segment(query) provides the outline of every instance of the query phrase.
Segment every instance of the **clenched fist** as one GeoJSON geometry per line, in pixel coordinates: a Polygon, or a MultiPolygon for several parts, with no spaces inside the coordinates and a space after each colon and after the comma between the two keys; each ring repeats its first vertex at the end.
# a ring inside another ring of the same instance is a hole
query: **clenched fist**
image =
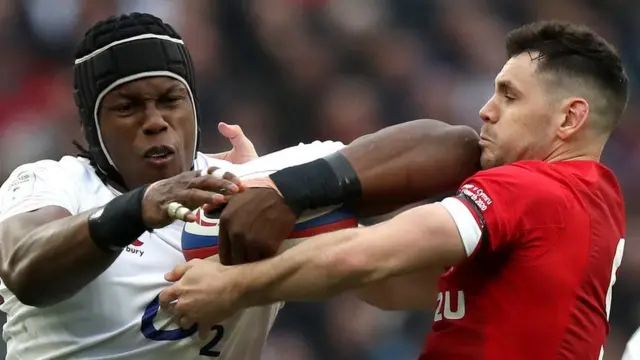
{"type": "Polygon", "coordinates": [[[297,217],[276,190],[270,187],[251,187],[245,189],[242,193],[229,197],[228,203],[220,215],[219,250],[220,260],[223,265],[233,265],[257,261],[276,255],[282,243],[293,231],[297,217]]]}
{"type": "MultiPolygon", "coordinates": [[[[142,206],[142,214],[145,225],[150,228],[162,228],[176,220],[169,216],[168,208],[170,203],[177,202],[189,210],[193,210],[200,207],[214,206],[224,202],[224,195],[231,195],[236,194],[243,190],[240,180],[230,172],[226,172],[220,177],[212,175],[217,168],[211,166],[206,172],[198,171],[189,171],[167,179],[156,182],[149,186],[144,195],[142,206]]],[[[196,220],[195,214],[188,212],[183,220],[190,222],[196,220]]]]}

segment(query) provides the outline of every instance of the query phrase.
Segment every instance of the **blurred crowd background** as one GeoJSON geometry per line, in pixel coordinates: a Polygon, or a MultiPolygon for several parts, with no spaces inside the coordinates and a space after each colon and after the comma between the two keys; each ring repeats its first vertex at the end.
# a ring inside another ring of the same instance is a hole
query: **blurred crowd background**
{"type": "MultiPolygon", "coordinates": [[[[628,241],[620,276],[615,288],[610,333],[605,360],[620,359],[624,344],[640,322],[640,245],[640,126],[634,119],[640,115],[640,99],[637,87],[640,74],[640,1],[631,0],[273,0],[0,0],[0,180],[4,180],[17,165],[45,158],[55,159],[75,151],[70,142],[81,137],[71,89],[74,46],[87,28],[100,19],[124,12],[140,11],[153,13],[173,25],[182,35],[193,56],[198,75],[204,150],[219,151],[229,146],[216,131],[218,121],[241,125],[262,154],[314,138],[348,141],[383,127],[418,118],[434,118],[480,128],[479,109],[493,92],[492,81],[506,59],[503,44],[506,32],[524,23],[544,19],[561,19],[590,25],[620,49],[632,82],[632,96],[626,116],[607,147],[604,162],[616,172],[624,188],[628,213],[628,241]]],[[[348,295],[324,303],[288,304],[278,320],[263,357],[267,360],[342,360],[415,359],[433,314],[383,312],[364,305],[348,295]]]]}

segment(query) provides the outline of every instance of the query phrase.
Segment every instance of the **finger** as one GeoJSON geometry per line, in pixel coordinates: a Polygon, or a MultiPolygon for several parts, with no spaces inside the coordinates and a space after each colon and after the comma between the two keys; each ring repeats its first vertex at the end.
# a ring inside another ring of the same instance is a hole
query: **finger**
{"type": "Polygon", "coordinates": [[[245,148],[253,147],[252,142],[247,138],[242,129],[239,125],[230,125],[223,122],[218,123],[218,132],[229,140],[236,150],[240,150],[238,146],[245,148]]]}
{"type": "Polygon", "coordinates": [[[242,153],[255,153],[255,148],[253,144],[246,136],[243,131],[241,127],[237,125],[230,125],[223,122],[218,123],[218,131],[229,140],[233,147],[235,151],[242,153]]]}
{"type": "Polygon", "coordinates": [[[226,204],[227,204],[230,197],[226,196],[222,196],[224,197],[216,197],[214,203],[206,204],[202,205],[202,210],[207,214],[220,213],[226,204]]]}
{"type": "Polygon", "coordinates": [[[242,180],[237,176],[234,174],[230,172],[225,172],[223,176],[222,177],[223,179],[231,182],[236,185],[239,189],[238,192],[243,190],[245,187],[242,180]]]}
{"type": "Polygon", "coordinates": [[[207,322],[202,322],[202,321],[197,324],[198,328],[198,335],[200,340],[206,340],[208,337],[210,333],[213,326],[208,324],[207,322]]]}
{"type": "Polygon", "coordinates": [[[188,262],[186,263],[177,265],[173,270],[165,274],[165,280],[167,281],[174,282],[179,280],[190,268],[194,266],[194,262],[188,262]]]}
{"type": "MultiPolygon", "coordinates": [[[[189,210],[194,210],[206,204],[218,204],[223,203],[226,201],[223,195],[213,192],[194,188],[185,190],[177,194],[176,199],[178,203],[189,210]]],[[[189,211],[184,218],[174,218],[186,221],[196,221],[196,215],[191,211],[189,211]]],[[[169,209],[167,209],[168,213],[169,209]]]]}
{"type": "Polygon", "coordinates": [[[232,265],[236,265],[243,264],[247,262],[245,243],[243,239],[236,239],[230,239],[231,255],[231,259],[232,265]]]}
{"type": "Polygon", "coordinates": [[[204,169],[200,170],[198,177],[204,177],[209,176],[219,180],[225,180],[231,182],[237,186],[241,186],[242,182],[236,175],[231,172],[224,169],[219,168],[215,167],[211,167],[204,169]]]}
{"type": "Polygon", "coordinates": [[[224,265],[232,265],[231,252],[231,245],[229,242],[229,237],[226,228],[222,222],[220,225],[218,236],[218,252],[220,263],[224,265]]]}
{"type": "Polygon", "coordinates": [[[182,316],[182,314],[177,313],[173,313],[175,314],[172,314],[171,319],[172,322],[180,327],[181,327],[180,324],[182,316]]]}
{"type": "Polygon", "coordinates": [[[174,309],[174,303],[179,297],[179,293],[177,287],[174,285],[165,289],[160,293],[159,298],[159,304],[161,308],[172,313],[174,309]]]}
{"type": "Polygon", "coordinates": [[[166,206],[166,210],[167,214],[170,218],[174,220],[190,221],[194,221],[198,218],[191,211],[188,206],[192,206],[188,204],[186,206],[181,203],[176,201],[172,201],[166,206]]]}
{"type": "Polygon", "coordinates": [[[237,176],[230,172],[224,170],[222,169],[210,168],[208,169],[204,169],[199,173],[197,177],[193,179],[189,185],[190,188],[198,188],[204,190],[208,190],[224,194],[234,194],[239,192],[242,186],[242,181],[237,176]],[[215,169],[212,172],[211,169],[215,169]]]}
{"type": "Polygon", "coordinates": [[[263,253],[257,249],[252,247],[249,247],[245,249],[246,255],[246,261],[250,263],[259,261],[263,258],[261,254],[263,253]]]}
{"type": "Polygon", "coordinates": [[[220,122],[217,127],[220,134],[229,139],[233,139],[240,135],[244,135],[241,127],[237,125],[230,125],[224,122],[220,122]]]}
{"type": "Polygon", "coordinates": [[[189,329],[196,325],[195,321],[191,320],[188,316],[182,316],[179,320],[178,325],[183,329],[189,329]]]}

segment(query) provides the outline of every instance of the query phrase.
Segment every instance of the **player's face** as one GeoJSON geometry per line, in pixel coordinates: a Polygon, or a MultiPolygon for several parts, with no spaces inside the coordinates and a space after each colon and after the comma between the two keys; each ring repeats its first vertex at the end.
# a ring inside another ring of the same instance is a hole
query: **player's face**
{"type": "Polygon", "coordinates": [[[191,168],[195,143],[195,117],[193,105],[186,87],[180,81],[167,77],[149,77],[126,83],[109,92],[104,98],[101,104],[99,114],[101,133],[106,147],[113,161],[129,187],[135,187],[174,176],[191,168]]]}
{"type": "Polygon", "coordinates": [[[525,53],[509,59],[500,73],[496,76],[494,94],[479,112],[484,124],[481,130],[481,140],[480,144],[482,148],[481,164],[484,169],[511,163],[520,160],[544,160],[554,145],[556,130],[553,125],[563,114],[553,103],[541,75],[535,71],[537,66],[537,60],[532,60],[536,54],[525,53]]]}

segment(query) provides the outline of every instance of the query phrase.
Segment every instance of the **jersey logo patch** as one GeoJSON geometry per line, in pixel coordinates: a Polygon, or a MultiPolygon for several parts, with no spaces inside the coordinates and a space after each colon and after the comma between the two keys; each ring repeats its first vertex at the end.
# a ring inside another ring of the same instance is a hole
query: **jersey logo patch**
{"type": "Polygon", "coordinates": [[[35,185],[36,177],[34,172],[29,170],[25,170],[20,172],[14,177],[9,186],[7,192],[8,198],[10,203],[12,203],[28,197],[33,194],[35,185]]]}
{"type": "Polygon", "coordinates": [[[144,251],[141,247],[145,244],[137,238],[133,243],[125,248],[125,251],[134,255],[139,255],[137,256],[142,257],[144,253],[144,251]]]}
{"type": "Polygon", "coordinates": [[[460,192],[468,198],[473,201],[479,210],[483,212],[487,210],[492,203],[492,199],[484,192],[484,190],[472,184],[466,184],[461,187],[460,192]]]}

